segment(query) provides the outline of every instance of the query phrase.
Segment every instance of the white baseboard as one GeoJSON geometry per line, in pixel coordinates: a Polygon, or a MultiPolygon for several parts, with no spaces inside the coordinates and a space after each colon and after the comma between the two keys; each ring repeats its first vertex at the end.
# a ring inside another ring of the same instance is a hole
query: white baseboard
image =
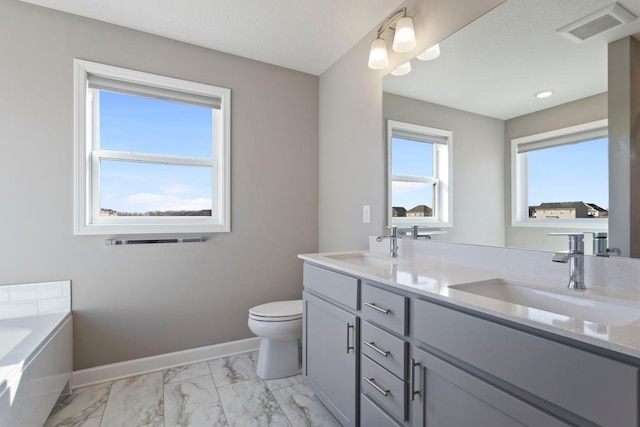
{"type": "Polygon", "coordinates": [[[72,388],[76,388],[156,371],[178,366],[255,350],[259,348],[260,338],[256,337],[186,350],[137,359],[75,371],[72,374],[71,384],[72,388]]]}

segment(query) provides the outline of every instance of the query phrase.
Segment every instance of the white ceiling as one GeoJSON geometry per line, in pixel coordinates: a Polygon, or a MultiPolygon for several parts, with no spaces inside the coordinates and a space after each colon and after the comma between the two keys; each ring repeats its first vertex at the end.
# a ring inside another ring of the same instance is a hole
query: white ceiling
{"type": "MultiPolygon", "coordinates": [[[[558,34],[554,31],[610,4],[612,0],[509,0],[442,42],[440,57],[432,61],[412,61],[413,72],[403,77],[386,76],[383,83],[385,91],[504,120],[607,91],[607,43],[640,32],[640,19],[578,44],[558,34]],[[546,89],[553,89],[557,92],[549,98],[537,99],[532,95],[546,89]]],[[[640,0],[619,0],[620,5],[640,17],[640,0]]]]}
{"type": "Polygon", "coordinates": [[[308,73],[320,75],[381,22],[403,1],[400,0],[155,0],[22,0],[29,3],[146,32],[232,54],[308,73]]]}

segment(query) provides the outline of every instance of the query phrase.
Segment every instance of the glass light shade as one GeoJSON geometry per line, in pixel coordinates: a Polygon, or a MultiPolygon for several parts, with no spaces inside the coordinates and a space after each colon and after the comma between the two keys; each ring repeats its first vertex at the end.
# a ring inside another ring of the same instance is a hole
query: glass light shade
{"type": "Polygon", "coordinates": [[[410,52],[412,50],[416,47],[416,40],[412,18],[406,16],[399,19],[396,23],[395,34],[392,47],[395,52],[402,53],[410,52]]]}
{"type": "Polygon", "coordinates": [[[412,71],[411,70],[411,64],[410,62],[406,62],[406,63],[399,65],[396,69],[391,72],[392,75],[397,76],[402,76],[407,74],[412,71]]]}
{"type": "Polygon", "coordinates": [[[421,54],[417,56],[418,59],[424,61],[436,59],[440,54],[440,49],[439,44],[437,44],[425,50],[422,54],[421,54]]]}
{"type": "Polygon", "coordinates": [[[389,65],[389,59],[385,40],[381,38],[377,38],[372,42],[370,50],[368,66],[374,70],[379,70],[385,68],[389,65]]]}

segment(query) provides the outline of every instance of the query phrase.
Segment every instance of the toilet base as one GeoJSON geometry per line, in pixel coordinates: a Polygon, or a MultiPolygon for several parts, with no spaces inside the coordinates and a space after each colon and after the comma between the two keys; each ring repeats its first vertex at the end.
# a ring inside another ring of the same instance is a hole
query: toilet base
{"type": "Polygon", "coordinates": [[[257,374],[259,378],[265,380],[288,377],[301,373],[299,350],[299,340],[277,340],[266,338],[261,338],[260,345],[257,368],[257,374]]]}

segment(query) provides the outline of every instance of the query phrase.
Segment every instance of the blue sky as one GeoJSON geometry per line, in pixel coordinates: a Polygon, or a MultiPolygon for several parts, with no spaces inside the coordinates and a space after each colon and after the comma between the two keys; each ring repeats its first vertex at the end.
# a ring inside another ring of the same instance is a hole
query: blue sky
{"type": "MultiPolygon", "coordinates": [[[[212,158],[212,113],[210,108],[186,104],[101,91],[100,96],[100,137],[101,149],[207,158],[212,158]]],[[[211,168],[112,161],[103,161],[101,167],[101,207],[126,212],[143,212],[159,210],[190,210],[211,209],[211,168]]]]}
{"type": "MultiPolygon", "coordinates": [[[[543,202],[583,201],[589,203],[595,203],[608,210],[608,160],[607,139],[604,138],[584,143],[561,146],[543,150],[532,151],[528,154],[529,170],[529,205],[537,205],[543,202]]],[[[423,175],[432,173],[432,169],[424,166],[433,162],[431,144],[419,143],[394,139],[393,146],[392,169],[394,173],[423,175]]],[[[393,206],[400,206],[410,209],[419,204],[431,205],[432,192],[424,184],[415,183],[394,183],[393,206]]]]}
{"type": "Polygon", "coordinates": [[[543,202],[582,201],[589,203],[595,203],[601,207],[608,209],[609,204],[608,199],[608,141],[605,137],[597,140],[534,151],[528,153],[529,174],[529,205],[537,205],[543,202]]]}

